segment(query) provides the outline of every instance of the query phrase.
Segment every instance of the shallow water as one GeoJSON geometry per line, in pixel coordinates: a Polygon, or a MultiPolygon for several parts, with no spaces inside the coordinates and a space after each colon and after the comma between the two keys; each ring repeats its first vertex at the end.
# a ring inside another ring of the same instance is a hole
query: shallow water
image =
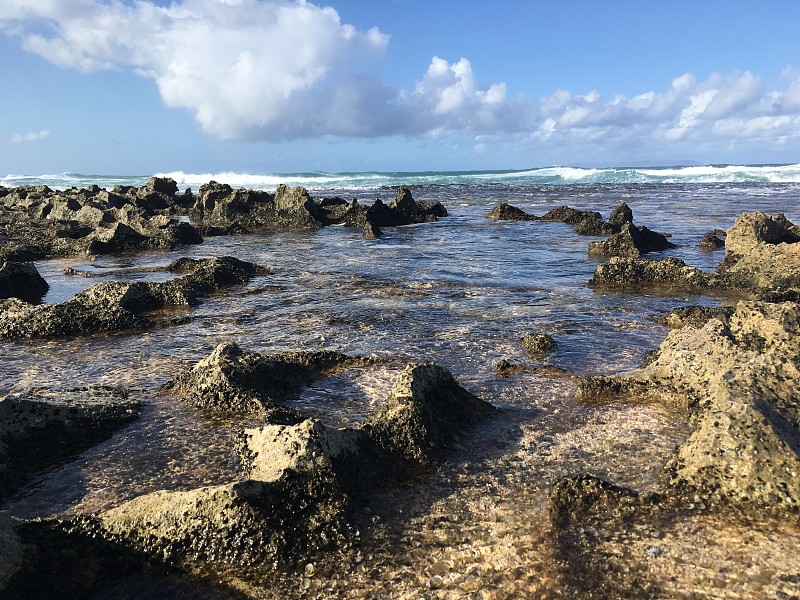
{"type": "MultiPolygon", "coordinates": [[[[450,369],[471,392],[509,411],[507,417],[535,430],[536,469],[551,476],[605,463],[617,480],[644,485],[660,466],[659,458],[681,436],[665,416],[636,414],[649,423],[615,445],[602,438],[603,427],[591,429],[601,438],[586,440],[586,424],[600,418],[614,424],[625,410],[592,410],[575,405],[573,381],[527,375],[498,380],[494,367],[501,358],[533,366],[548,361],[574,374],[605,373],[636,368],[645,352],[657,346],[667,333],[652,318],[681,304],[717,304],[727,300],[683,294],[668,296],[595,292],[585,285],[600,261],[586,257],[589,237],[576,235],[569,224],[497,222],[482,218],[497,202],[508,202],[538,216],[559,204],[600,211],[605,218],[622,199],[632,207],[635,223],[670,233],[678,248],[664,253],[711,271],[724,255],[699,251],[697,241],[710,229],[730,227],[742,210],[785,211],[789,220],[800,221],[800,184],[746,184],[531,186],[519,184],[477,183],[413,187],[416,200],[443,201],[451,216],[432,224],[386,229],[380,241],[364,241],[360,231],[337,226],[314,232],[278,232],[208,239],[201,245],[166,252],[43,261],[36,265],[51,287],[45,302],[62,302],[89,285],[109,279],[159,281],[173,275],[140,269],[164,266],[176,258],[230,255],[276,269],[275,273],[209,298],[196,308],[176,310],[187,322],[142,333],[106,335],[48,342],[1,341],[0,395],[36,386],[120,385],[144,402],[141,418],[100,445],[38,479],[7,504],[11,514],[22,518],[97,511],[155,489],[184,489],[229,481],[237,476],[232,440],[247,423],[203,420],[173,396],[158,391],[173,376],[208,355],[219,342],[233,340],[247,350],[269,353],[300,349],[326,349],[399,361],[345,371],[317,382],[288,403],[336,425],[356,425],[384,399],[404,361],[432,360],[450,369]],[[519,335],[530,330],[543,330],[554,336],[559,348],[545,361],[530,361],[518,343],[519,335]],[[641,451],[654,436],[663,436],[651,453],[641,451]],[[63,274],[65,267],[84,272],[92,277],[63,274]]],[[[314,189],[314,195],[392,200],[393,190],[314,189]]]]}

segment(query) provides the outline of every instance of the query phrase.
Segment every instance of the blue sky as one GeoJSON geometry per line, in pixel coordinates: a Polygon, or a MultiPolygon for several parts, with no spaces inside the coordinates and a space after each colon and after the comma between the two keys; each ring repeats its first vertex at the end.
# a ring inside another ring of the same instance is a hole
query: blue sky
{"type": "Polygon", "coordinates": [[[800,162],[800,4],[797,0],[737,1],[530,1],[344,0],[325,3],[260,0],[1,0],[0,11],[0,175],[75,172],[86,174],[215,173],[227,171],[258,173],[313,171],[515,169],[558,164],[601,165],[674,162],[739,163],[800,162]]]}

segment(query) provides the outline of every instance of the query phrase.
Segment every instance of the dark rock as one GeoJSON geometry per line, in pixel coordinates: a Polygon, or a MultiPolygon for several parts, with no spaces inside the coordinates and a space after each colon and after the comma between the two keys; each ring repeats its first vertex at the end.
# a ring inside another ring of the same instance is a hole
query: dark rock
{"type": "Polygon", "coordinates": [[[147,246],[147,238],[129,226],[122,223],[115,223],[111,227],[98,229],[94,234],[92,239],[86,251],[91,254],[103,254],[139,250],[147,246]]]}
{"type": "Polygon", "coordinates": [[[611,213],[609,219],[609,223],[620,227],[627,223],[633,224],[633,213],[629,206],[623,201],[614,208],[611,213]]]}
{"type": "Polygon", "coordinates": [[[535,359],[540,358],[553,351],[557,347],[557,343],[550,335],[543,333],[535,333],[529,332],[520,337],[520,342],[523,347],[531,358],[535,359]]]}
{"type": "MultiPolygon", "coordinates": [[[[562,529],[601,515],[619,514],[621,510],[638,508],[644,499],[636,490],[619,486],[590,475],[578,475],[559,479],[551,490],[548,498],[547,513],[555,528],[562,529]]],[[[647,501],[652,502],[659,498],[655,495],[647,494],[647,501]]]]}
{"type": "Polygon", "coordinates": [[[6,261],[0,268],[0,299],[15,297],[33,304],[40,303],[49,289],[47,282],[41,277],[33,263],[23,263],[6,261]]]}
{"type": "Polygon", "coordinates": [[[493,413],[495,409],[489,404],[479,399],[460,386],[446,369],[432,363],[410,364],[397,379],[389,396],[376,413],[370,416],[361,428],[385,452],[420,462],[427,462],[436,454],[453,447],[468,427],[476,424],[493,413]]]}
{"type": "Polygon", "coordinates": [[[591,242],[589,246],[589,257],[620,257],[637,258],[643,254],[653,252],[657,252],[677,247],[668,241],[664,235],[650,230],[642,226],[634,226],[626,222],[621,228],[620,232],[603,241],[591,242]]]}
{"type": "Polygon", "coordinates": [[[721,287],[719,275],[706,273],[694,267],[689,266],[679,259],[673,257],[669,257],[658,260],[650,260],[631,258],[612,257],[608,263],[597,266],[595,272],[588,285],[598,289],[622,289],[635,290],[645,288],[661,287],[676,289],[700,289],[707,290],[721,287]]]}
{"type": "Polygon", "coordinates": [[[542,216],[540,220],[548,221],[552,221],[565,223],[573,225],[579,225],[584,219],[594,219],[601,220],[602,218],[599,212],[593,211],[585,211],[579,210],[566,206],[560,206],[549,211],[542,216]]]}
{"type": "Polygon", "coordinates": [[[364,238],[370,240],[377,239],[382,236],[382,232],[378,226],[371,222],[367,221],[364,226],[363,230],[364,238]]]}
{"type": "Polygon", "coordinates": [[[604,221],[594,215],[588,217],[583,219],[576,227],[576,233],[583,235],[612,235],[617,233],[621,230],[619,226],[604,221]]]}
{"type": "Polygon", "coordinates": [[[29,476],[110,437],[111,433],[138,415],[139,402],[129,399],[126,393],[120,389],[104,387],[88,387],[62,390],[37,388],[24,393],[12,394],[0,399],[0,498],[6,497],[26,481],[29,476]]]}
{"type": "Polygon", "coordinates": [[[483,217],[495,220],[530,221],[538,219],[535,216],[527,213],[518,208],[506,203],[499,203],[488,213],[483,217]]]}
{"type": "Polygon", "coordinates": [[[711,307],[701,306],[684,306],[673,310],[667,313],[657,320],[658,322],[671,328],[675,329],[687,326],[698,328],[703,327],[710,319],[718,319],[726,324],[736,308],[732,306],[711,307]]]}
{"type": "Polygon", "coordinates": [[[496,373],[499,378],[505,378],[525,371],[528,369],[523,365],[513,363],[505,359],[503,359],[496,364],[496,373]]]}
{"type": "Polygon", "coordinates": [[[228,342],[218,345],[210,356],[198,363],[187,372],[175,378],[168,388],[182,396],[191,404],[201,410],[222,414],[257,412],[264,414],[267,421],[272,423],[295,424],[305,420],[299,412],[282,406],[283,401],[316,379],[340,369],[366,364],[367,360],[330,352],[294,352],[271,356],[246,352],[233,342],[228,342]]]}
{"type": "Polygon", "coordinates": [[[698,245],[703,250],[711,251],[725,247],[725,242],[719,237],[713,233],[710,232],[705,234],[701,240],[698,245]]]}
{"type": "Polygon", "coordinates": [[[178,186],[174,179],[168,178],[152,177],[144,187],[152,190],[157,193],[172,197],[176,195],[178,191],[178,186]]]}

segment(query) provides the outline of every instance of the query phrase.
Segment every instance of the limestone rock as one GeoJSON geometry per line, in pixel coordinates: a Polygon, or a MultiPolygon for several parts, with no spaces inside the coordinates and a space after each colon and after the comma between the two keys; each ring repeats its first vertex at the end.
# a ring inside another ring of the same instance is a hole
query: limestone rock
{"type": "Polygon", "coordinates": [[[433,363],[410,364],[397,379],[388,398],[375,414],[371,415],[364,423],[363,429],[385,452],[425,463],[435,454],[452,447],[468,428],[489,416],[496,410],[461,387],[447,370],[433,363]]]}
{"type": "Polygon", "coordinates": [[[557,346],[556,341],[548,334],[537,332],[538,333],[529,332],[520,337],[520,342],[523,347],[531,358],[535,359],[540,358],[553,351],[557,346]]]}
{"type": "Polygon", "coordinates": [[[673,257],[669,257],[658,260],[652,260],[618,257],[612,257],[608,263],[597,266],[594,274],[589,283],[589,287],[617,289],[640,289],[644,287],[656,287],[661,286],[679,289],[710,289],[720,285],[719,277],[715,274],[706,273],[694,267],[689,266],[681,260],[673,257]]]}
{"type": "Polygon", "coordinates": [[[553,209],[544,214],[540,219],[546,221],[553,221],[565,223],[573,225],[579,225],[585,219],[594,219],[601,220],[602,218],[599,212],[593,211],[584,211],[572,208],[565,205],[553,209]]]}
{"type": "Polygon", "coordinates": [[[619,232],[606,240],[589,243],[589,257],[610,257],[615,256],[620,257],[637,258],[646,253],[657,252],[677,247],[668,241],[664,235],[653,231],[643,226],[635,226],[629,223],[624,223],[619,232]]]}
{"type": "Polygon", "coordinates": [[[535,216],[527,213],[520,209],[507,203],[499,203],[488,213],[483,217],[495,220],[527,221],[538,220],[535,216]]]}

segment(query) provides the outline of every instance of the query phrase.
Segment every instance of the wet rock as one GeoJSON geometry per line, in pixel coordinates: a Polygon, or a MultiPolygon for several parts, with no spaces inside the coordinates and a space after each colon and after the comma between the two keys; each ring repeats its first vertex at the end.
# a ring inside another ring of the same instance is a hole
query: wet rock
{"type": "Polygon", "coordinates": [[[427,462],[436,454],[452,447],[464,433],[466,429],[491,415],[496,410],[461,387],[447,370],[433,363],[410,364],[397,379],[387,399],[376,412],[367,419],[362,428],[385,452],[421,462],[427,462]]]}
{"type": "Polygon", "coordinates": [[[658,260],[652,260],[618,257],[612,257],[608,263],[597,266],[595,272],[588,285],[598,289],[626,289],[633,290],[645,287],[663,287],[679,289],[710,289],[723,287],[718,275],[704,272],[694,267],[686,265],[682,260],[673,257],[669,257],[658,260]]]}
{"type": "Polygon", "coordinates": [[[620,227],[627,223],[633,224],[633,213],[629,206],[623,201],[612,210],[609,219],[609,223],[620,227]]]}
{"type": "Polygon", "coordinates": [[[147,238],[129,226],[123,223],[116,223],[109,227],[100,229],[94,233],[93,238],[86,251],[91,254],[103,254],[137,250],[145,247],[147,238]]]}
{"type": "Polygon", "coordinates": [[[49,290],[49,286],[32,263],[23,263],[7,261],[0,267],[0,299],[11,298],[17,298],[33,304],[39,303],[49,290]]]}
{"type": "Polygon", "coordinates": [[[631,512],[638,508],[643,501],[654,502],[659,498],[653,494],[643,496],[635,490],[617,485],[591,475],[578,475],[559,479],[550,491],[547,504],[548,516],[555,527],[561,529],[588,521],[591,516],[609,515],[615,511],[631,512]]]}
{"type": "Polygon", "coordinates": [[[184,397],[189,403],[201,410],[222,414],[257,412],[264,413],[266,421],[274,423],[295,424],[304,419],[299,412],[282,406],[283,400],[299,391],[315,379],[343,368],[364,365],[366,360],[329,351],[315,352],[292,352],[271,356],[243,351],[238,345],[232,342],[226,342],[216,347],[210,356],[198,363],[187,372],[175,378],[168,388],[184,397]]]}
{"type": "Polygon", "coordinates": [[[4,590],[7,584],[24,564],[24,558],[23,547],[19,538],[13,526],[12,520],[6,512],[0,511],[0,593],[4,590]]]}
{"type": "Polygon", "coordinates": [[[603,235],[612,235],[617,233],[621,230],[619,226],[604,221],[593,215],[582,220],[576,227],[576,233],[583,235],[592,235],[596,236],[603,235]]]}
{"type": "Polygon", "coordinates": [[[710,307],[693,305],[676,308],[659,318],[658,322],[673,329],[689,326],[696,328],[700,328],[711,319],[717,319],[726,324],[736,308],[732,306],[710,307]]]}
{"type": "Polygon", "coordinates": [[[590,257],[621,257],[636,258],[646,253],[657,252],[676,247],[662,234],[653,231],[643,226],[635,226],[629,223],[624,223],[621,228],[620,232],[605,240],[590,243],[588,252],[590,257]]]}
{"type": "Polygon", "coordinates": [[[520,209],[507,203],[499,203],[488,213],[483,217],[495,220],[530,221],[538,219],[535,216],[527,213],[520,209]]]}
{"type": "Polygon", "coordinates": [[[548,221],[552,221],[565,223],[573,225],[578,225],[586,219],[591,219],[602,220],[601,213],[594,211],[584,211],[572,208],[565,205],[550,210],[541,217],[541,220],[548,221]]]}
{"type": "Polygon", "coordinates": [[[389,227],[431,222],[435,222],[438,218],[447,216],[447,212],[443,205],[438,202],[433,204],[415,201],[408,187],[401,187],[397,190],[395,200],[386,206],[380,199],[376,199],[375,203],[366,210],[365,217],[367,221],[379,227],[389,227]]]}
{"type": "Polygon", "coordinates": [[[196,305],[203,296],[247,281],[260,272],[260,267],[231,257],[222,257],[199,261],[192,273],[172,281],[155,283],[149,282],[124,283],[120,282],[106,282],[86,288],[68,301],[57,304],[36,306],[14,299],[4,301],[0,306],[0,338],[53,338],[150,327],[155,323],[144,313],[170,305],[196,305]]]}
{"type": "Polygon", "coordinates": [[[136,417],[140,406],[138,401],[131,400],[122,389],[104,387],[61,389],[36,388],[24,393],[12,394],[0,399],[0,498],[7,496],[21,485],[34,472],[42,470],[107,438],[117,429],[136,417]]]}
{"type": "Polygon", "coordinates": [[[523,365],[513,363],[505,359],[503,359],[496,364],[496,373],[499,378],[506,378],[513,375],[524,372],[528,369],[523,365]]]}
{"type": "Polygon", "coordinates": [[[646,387],[654,398],[677,405],[684,404],[694,430],[665,468],[665,476],[673,494],[699,497],[706,506],[729,503],[741,509],[796,514],[800,505],[800,406],[796,392],[800,374],[800,306],[794,303],[740,302],[726,324],[716,319],[709,320],[700,330],[690,327],[672,331],[646,366],[624,375],[605,378],[610,385],[646,387]]]}
{"type": "Polygon", "coordinates": [[[708,232],[702,238],[698,245],[702,249],[708,251],[712,251],[717,249],[724,248],[725,244],[724,240],[720,238],[717,234],[712,232],[708,232]]]}
{"type": "Polygon", "coordinates": [[[793,300],[800,299],[800,246],[797,228],[783,216],[777,220],[763,213],[742,213],[728,232],[725,243],[726,253],[725,258],[719,268],[722,279],[731,287],[751,292],[754,296],[772,301],[793,300]]]}
{"type": "Polygon", "coordinates": [[[550,335],[543,333],[537,333],[529,332],[520,337],[520,342],[523,347],[531,358],[536,359],[544,356],[556,349],[557,345],[556,341],[550,335]]]}

